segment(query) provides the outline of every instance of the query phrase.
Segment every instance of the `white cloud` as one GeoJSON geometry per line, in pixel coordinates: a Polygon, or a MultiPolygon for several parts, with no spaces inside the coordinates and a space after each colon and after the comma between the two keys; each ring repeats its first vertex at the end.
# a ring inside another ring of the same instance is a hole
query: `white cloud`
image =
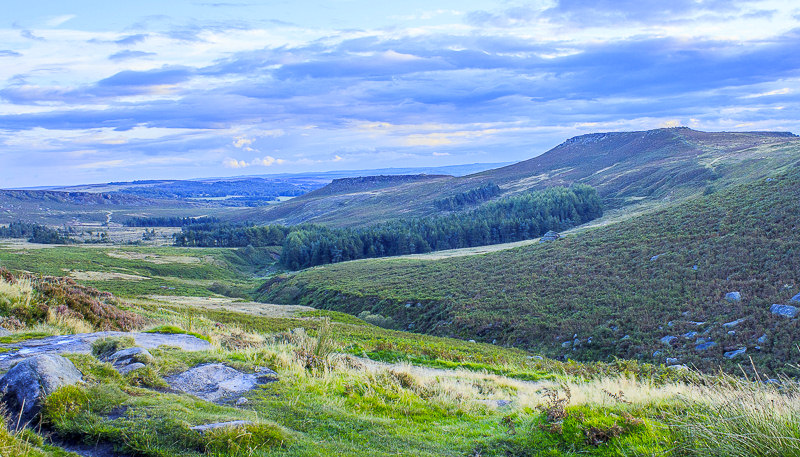
{"type": "Polygon", "coordinates": [[[279,165],[285,163],[285,160],[281,159],[277,159],[270,156],[266,156],[262,158],[258,158],[254,159],[251,165],[258,165],[267,167],[275,164],[279,165]]]}
{"type": "Polygon", "coordinates": [[[250,165],[246,162],[241,160],[237,160],[229,157],[223,160],[223,167],[235,169],[244,168],[248,167],[250,165]]]}

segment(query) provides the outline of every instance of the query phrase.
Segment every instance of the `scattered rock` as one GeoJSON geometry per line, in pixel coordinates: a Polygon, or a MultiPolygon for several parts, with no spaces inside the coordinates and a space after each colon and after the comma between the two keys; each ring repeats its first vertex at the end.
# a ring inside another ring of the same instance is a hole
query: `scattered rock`
{"type": "Polygon", "coordinates": [[[247,404],[249,401],[248,399],[244,397],[240,397],[235,403],[235,405],[240,406],[247,404]]]}
{"type": "Polygon", "coordinates": [[[729,335],[735,335],[736,333],[736,331],[732,330],[731,330],[726,333],[729,335]]]}
{"type": "Polygon", "coordinates": [[[125,375],[133,371],[139,369],[147,367],[144,363],[135,362],[123,366],[117,367],[115,365],[115,368],[120,374],[125,375]]]}
{"type": "Polygon", "coordinates": [[[511,404],[513,402],[510,400],[497,400],[496,403],[497,406],[500,407],[506,406],[511,404]]]}
{"type": "Polygon", "coordinates": [[[698,269],[698,265],[693,265],[692,268],[692,270],[697,271],[698,269]]]}
{"type": "Polygon", "coordinates": [[[756,340],[760,344],[764,344],[766,343],[768,338],[767,334],[764,334],[756,340]]]}
{"type": "Polygon", "coordinates": [[[679,361],[677,358],[666,358],[666,362],[665,360],[666,365],[671,366],[677,365],[679,361]]]}
{"type": "Polygon", "coordinates": [[[675,365],[671,365],[666,368],[677,370],[687,370],[689,369],[688,366],[682,364],[679,364],[675,365]]]}
{"type": "Polygon", "coordinates": [[[660,342],[667,345],[671,345],[672,342],[678,338],[674,336],[665,336],[660,339],[660,342]]]}
{"type": "Polygon", "coordinates": [[[741,318],[733,321],[722,324],[724,326],[722,327],[732,328],[737,326],[743,322],[747,320],[746,316],[745,318],[741,318]]]}
{"type": "Polygon", "coordinates": [[[560,238],[560,234],[556,232],[551,230],[546,233],[541,237],[539,241],[540,243],[549,242],[555,241],[560,238]]]}
{"type": "Polygon", "coordinates": [[[41,401],[47,396],[62,386],[73,385],[82,381],[82,375],[77,369],[72,362],[61,356],[57,355],[45,354],[28,358],[20,362],[10,369],[0,381],[0,390],[3,394],[2,400],[10,414],[14,417],[20,417],[19,425],[24,426],[32,421],[41,409],[41,401]]]}
{"type": "Polygon", "coordinates": [[[726,352],[723,354],[725,358],[732,359],[737,356],[746,352],[746,349],[747,348],[743,347],[732,351],[726,352]]]}
{"type": "Polygon", "coordinates": [[[711,348],[718,345],[717,344],[717,343],[712,341],[708,341],[708,342],[701,343],[696,345],[695,348],[696,351],[703,351],[711,348]]]}
{"type": "Polygon", "coordinates": [[[687,339],[691,339],[695,337],[695,336],[699,333],[695,331],[691,331],[682,335],[683,337],[687,339]]]}
{"type": "Polygon", "coordinates": [[[190,429],[202,433],[212,430],[223,428],[228,428],[244,426],[253,424],[253,421],[237,420],[238,421],[233,421],[214,423],[190,427],[190,429]]]}
{"type": "Polygon", "coordinates": [[[661,255],[664,255],[662,254],[658,254],[653,256],[650,258],[650,261],[654,261],[658,259],[661,255]]]}
{"type": "Polygon", "coordinates": [[[793,296],[790,300],[790,301],[795,302],[800,302],[800,293],[796,294],[798,295],[793,296]]]}
{"type": "Polygon", "coordinates": [[[735,292],[730,292],[725,295],[725,300],[732,302],[736,302],[741,301],[741,293],[737,291],[733,291],[735,292]]]}
{"type": "Polygon", "coordinates": [[[791,318],[795,317],[798,311],[797,307],[790,305],[773,304],[770,308],[771,313],[773,314],[791,318]]]}
{"type": "Polygon", "coordinates": [[[656,350],[658,351],[654,351],[653,356],[654,358],[659,357],[662,353],[663,352],[656,350]]]}
{"type": "Polygon", "coordinates": [[[260,384],[277,381],[277,373],[269,369],[263,368],[256,374],[244,373],[220,363],[199,365],[183,373],[165,378],[172,388],[208,401],[217,402],[251,390],[260,384]]]}
{"type": "Polygon", "coordinates": [[[472,343],[476,343],[476,340],[472,339],[471,339],[467,342],[472,343]]]}
{"type": "Polygon", "coordinates": [[[620,341],[628,340],[630,339],[630,335],[627,335],[627,334],[623,336],[620,341]]]}
{"type": "Polygon", "coordinates": [[[565,341],[567,342],[563,342],[561,345],[562,348],[568,348],[572,345],[572,341],[565,341]]]}

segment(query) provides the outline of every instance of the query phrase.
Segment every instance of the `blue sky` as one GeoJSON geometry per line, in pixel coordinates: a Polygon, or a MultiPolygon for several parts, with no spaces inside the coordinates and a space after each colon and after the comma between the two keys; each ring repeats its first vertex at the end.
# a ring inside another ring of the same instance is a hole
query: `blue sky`
{"type": "Polygon", "coordinates": [[[139,0],[132,2],[5,0],[0,27],[0,188],[142,179],[164,179],[345,169],[443,165],[523,160],[535,156],[572,136],[597,131],[639,130],[679,125],[705,130],[800,130],[800,4],[794,1],[704,0],[658,0],[426,1],[380,2],[356,0],[241,2],[139,0]]]}

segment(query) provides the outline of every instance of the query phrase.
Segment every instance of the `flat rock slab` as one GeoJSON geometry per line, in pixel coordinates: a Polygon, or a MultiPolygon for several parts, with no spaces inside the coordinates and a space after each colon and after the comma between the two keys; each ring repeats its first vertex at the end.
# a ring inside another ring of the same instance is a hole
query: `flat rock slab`
{"type": "Polygon", "coordinates": [[[277,373],[263,367],[259,373],[244,373],[220,363],[198,365],[180,374],[164,378],[173,389],[186,393],[211,402],[218,402],[233,397],[237,397],[244,393],[254,389],[257,385],[277,381],[277,373]]]}
{"type": "Polygon", "coordinates": [[[178,347],[185,351],[198,351],[211,349],[210,343],[194,336],[185,334],[138,333],[108,331],[101,332],[67,335],[27,340],[15,343],[5,344],[0,344],[0,347],[8,349],[8,352],[0,353],[0,370],[6,370],[15,363],[29,357],[42,354],[81,353],[91,353],[91,344],[98,339],[109,337],[118,337],[129,336],[134,338],[137,346],[148,348],[156,348],[163,345],[178,347]]]}
{"type": "Polygon", "coordinates": [[[212,430],[223,428],[227,428],[244,426],[253,424],[253,422],[244,420],[238,420],[234,421],[222,422],[195,426],[189,429],[203,433],[212,430]]]}

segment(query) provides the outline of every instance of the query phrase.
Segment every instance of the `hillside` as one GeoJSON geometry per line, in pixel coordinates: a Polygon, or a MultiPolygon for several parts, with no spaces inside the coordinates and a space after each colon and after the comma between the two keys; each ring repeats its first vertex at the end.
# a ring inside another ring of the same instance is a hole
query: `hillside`
{"type": "Polygon", "coordinates": [[[708,187],[715,189],[757,178],[795,162],[800,156],[800,137],[784,132],[702,132],[686,128],[670,128],[636,132],[600,133],[575,137],[536,157],[519,163],[462,177],[446,177],[389,186],[325,189],[299,197],[281,205],[252,212],[247,217],[261,222],[290,224],[312,222],[343,226],[351,226],[403,217],[431,215],[436,212],[435,200],[472,190],[488,183],[498,184],[506,195],[528,190],[580,182],[596,187],[604,199],[606,208],[619,207],[644,200],[678,199],[704,191],[708,187]]]}
{"type": "Polygon", "coordinates": [[[539,244],[482,255],[435,260],[391,259],[365,260],[314,268],[271,280],[262,287],[263,299],[275,303],[303,304],[357,314],[365,312],[387,318],[397,328],[538,350],[550,356],[583,360],[610,360],[617,357],[664,363],[668,357],[709,370],[719,366],[731,370],[751,356],[756,366],[772,375],[779,373],[799,374],[790,362],[797,359],[797,320],[771,314],[772,304],[786,304],[800,291],[800,171],[795,163],[788,171],[676,204],[611,225],[584,231],[553,243],[539,244]],[[746,347],[746,353],[728,359],[722,354],[746,347]],[[741,292],[741,301],[726,301],[728,292],[741,292]]]}

